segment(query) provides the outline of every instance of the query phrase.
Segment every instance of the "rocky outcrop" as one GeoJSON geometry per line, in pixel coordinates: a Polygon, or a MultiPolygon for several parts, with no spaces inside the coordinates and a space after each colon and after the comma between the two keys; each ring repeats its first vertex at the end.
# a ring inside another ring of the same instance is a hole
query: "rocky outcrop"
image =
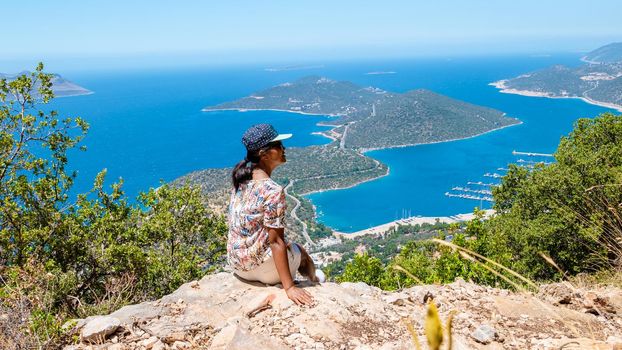
{"type": "Polygon", "coordinates": [[[82,342],[91,343],[99,343],[104,342],[106,337],[115,332],[119,328],[120,324],[120,320],[116,318],[112,317],[102,316],[97,316],[92,318],[85,321],[83,326],[81,329],[81,336],[80,338],[82,342]]]}
{"type": "MultiPolygon", "coordinates": [[[[279,287],[245,283],[229,273],[219,273],[181,286],[177,291],[158,300],[124,307],[108,316],[107,320],[118,320],[119,324],[114,333],[99,337],[95,344],[84,342],[66,346],[66,349],[287,349],[414,349],[413,341],[403,319],[411,319],[421,344],[426,344],[423,325],[428,299],[433,299],[443,320],[453,312],[453,349],[622,349],[622,292],[616,289],[578,290],[564,284],[544,286],[539,294],[519,293],[471,284],[460,280],[451,284],[418,286],[395,292],[386,292],[362,283],[327,283],[316,285],[300,282],[316,299],[311,307],[300,307],[293,304],[279,287]]],[[[73,330],[85,339],[85,331],[90,323],[83,319],[73,330]]]]}

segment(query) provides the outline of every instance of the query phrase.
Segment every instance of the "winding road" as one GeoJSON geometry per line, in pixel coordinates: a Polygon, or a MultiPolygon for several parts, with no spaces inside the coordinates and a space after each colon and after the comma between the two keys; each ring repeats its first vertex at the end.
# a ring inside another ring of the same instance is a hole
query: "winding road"
{"type": "MultiPolygon", "coordinates": [[[[297,216],[296,211],[300,207],[301,203],[295,196],[291,195],[288,191],[292,186],[296,180],[320,179],[323,178],[333,177],[336,175],[332,174],[330,175],[322,175],[299,179],[290,180],[288,184],[284,187],[284,191],[287,197],[288,196],[296,203],[295,207],[291,211],[291,216],[296,220],[300,222],[303,228],[302,235],[310,247],[314,246],[316,243],[312,240],[308,234],[307,224],[297,216]]],[[[371,158],[375,164],[374,168],[368,169],[364,169],[352,172],[353,173],[359,173],[371,171],[380,168],[381,164],[378,160],[371,158]]],[[[365,157],[365,156],[359,153],[360,157],[365,157]]]]}
{"type": "Polygon", "coordinates": [[[309,246],[314,246],[315,244],[311,239],[309,235],[308,234],[307,228],[307,224],[303,221],[297,216],[296,211],[300,206],[301,204],[299,200],[294,196],[289,193],[288,190],[293,184],[295,180],[290,180],[288,184],[284,189],[285,194],[291,198],[296,203],[295,207],[291,210],[291,216],[296,220],[300,222],[303,228],[302,234],[306,241],[309,246]]]}
{"type": "Polygon", "coordinates": [[[346,136],[348,129],[349,126],[355,122],[350,122],[345,124],[343,133],[341,137],[339,147],[340,149],[344,149],[345,147],[345,142],[346,136]]]}

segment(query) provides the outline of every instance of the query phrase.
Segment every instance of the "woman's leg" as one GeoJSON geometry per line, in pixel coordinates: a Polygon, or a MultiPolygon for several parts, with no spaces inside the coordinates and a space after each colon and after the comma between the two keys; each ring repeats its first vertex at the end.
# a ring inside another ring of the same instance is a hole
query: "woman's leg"
{"type": "Polygon", "coordinates": [[[299,273],[306,277],[310,280],[314,282],[318,282],[318,279],[315,273],[316,269],[314,263],[312,259],[306,251],[300,244],[294,243],[296,244],[301,253],[301,261],[300,265],[298,269],[299,273]]]}
{"type": "MultiPolygon", "coordinates": [[[[273,257],[270,257],[265,261],[254,269],[249,271],[242,271],[234,270],[237,275],[245,280],[254,281],[258,281],[265,284],[272,285],[277,284],[281,282],[273,257]]],[[[295,254],[288,249],[287,255],[289,268],[292,279],[295,279],[296,271],[299,267],[298,259],[295,254]]]]}

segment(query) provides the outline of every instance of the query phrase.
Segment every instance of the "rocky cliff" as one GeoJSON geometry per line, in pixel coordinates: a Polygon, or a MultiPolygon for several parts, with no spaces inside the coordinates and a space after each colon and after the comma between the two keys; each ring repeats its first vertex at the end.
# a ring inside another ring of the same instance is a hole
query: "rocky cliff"
{"type": "Polygon", "coordinates": [[[612,288],[578,289],[565,282],[543,286],[539,293],[514,292],[471,284],[460,280],[451,284],[418,286],[395,292],[386,292],[362,283],[325,283],[318,285],[300,282],[315,298],[315,304],[309,307],[299,307],[293,304],[279,287],[250,284],[239,280],[230,273],[222,272],[181,286],[177,291],[158,300],[124,307],[107,316],[97,316],[78,321],[72,330],[81,341],[64,349],[307,349],[415,349],[404,319],[410,318],[423,347],[427,349],[423,326],[428,300],[434,300],[443,321],[453,312],[453,349],[622,349],[622,291],[612,288]]]}

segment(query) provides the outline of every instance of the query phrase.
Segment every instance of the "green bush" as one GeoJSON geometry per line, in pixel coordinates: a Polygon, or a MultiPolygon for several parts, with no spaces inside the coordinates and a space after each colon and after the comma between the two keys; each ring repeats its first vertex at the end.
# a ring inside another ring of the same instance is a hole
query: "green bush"
{"type": "MultiPolygon", "coordinates": [[[[530,278],[541,280],[555,279],[561,277],[558,270],[542,258],[541,254],[548,256],[566,273],[572,275],[582,272],[588,272],[611,266],[616,257],[610,254],[619,251],[619,244],[611,241],[612,236],[619,236],[621,228],[619,216],[622,199],[622,117],[607,113],[593,119],[579,119],[569,136],[563,137],[555,154],[556,163],[548,166],[541,166],[530,172],[513,166],[499,187],[493,191],[496,203],[495,208],[499,213],[487,225],[494,239],[500,241],[510,249],[511,257],[508,261],[514,269],[530,278]]],[[[487,253],[494,255],[496,251],[488,249],[487,253]]]]}
{"type": "MultiPolygon", "coordinates": [[[[554,156],[558,162],[545,166],[541,164],[531,171],[512,164],[500,186],[493,190],[496,214],[488,220],[483,220],[482,213],[476,210],[476,217],[461,228],[450,228],[454,245],[464,248],[462,254],[455,248],[427,241],[410,242],[384,268],[379,278],[376,264],[371,270],[368,261],[373,261],[374,257],[356,258],[345,266],[344,273],[338,280],[363,281],[387,289],[397,289],[417,283],[448,283],[459,277],[479,283],[512,287],[519,278],[478,256],[483,256],[512,270],[531,280],[547,281],[584,272],[590,273],[605,269],[620,269],[622,262],[622,155],[622,117],[607,113],[592,119],[579,119],[571,133],[562,139],[554,156]]],[[[438,238],[446,239],[442,233],[438,238]]]]}
{"type": "Polygon", "coordinates": [[[381,261],[377,258],[371,257],[365,253],[360,255],[356,255],[351,262],[347,264],[341,276],[337,277],[337,282],[360,282],[358,281],[364,282],[370,285],[378,286],[380,285],[380,281],[384,271],[384,267],[381,261]]]}
{"type": "Polygon", "coordinates": [[[159,297],[174,290],[182,284],[217,269],[225,252],[226,226],[224,217],[216,215],[208,209],[207,199],[199,189],[186,186],[173,187],[166,184],[139,195],[136,204],[130,204],[122,190],[122,181],[112,184],[109,192],[104,187],[106,170],[98,174],[91,191],[71,201],[69,191],[77,174],[66,172],[67,151],[76,147],[89,127],[81,118],[59,119],[57,113],[37,109],[38,104],[48,103],[53,97],[50,75],[44,73],[41,63],[34,73],[23,74],[11,81],[0,80],[0,239],[0,289],[2,314],[19,315],[19,321],[8,323],[0,331],[0,347],[15,341],[15,334],[27,334],[18,346],[54,347],[62,336],[60,326],[66,318],[108,313],[126,304],[159,297]]]}

